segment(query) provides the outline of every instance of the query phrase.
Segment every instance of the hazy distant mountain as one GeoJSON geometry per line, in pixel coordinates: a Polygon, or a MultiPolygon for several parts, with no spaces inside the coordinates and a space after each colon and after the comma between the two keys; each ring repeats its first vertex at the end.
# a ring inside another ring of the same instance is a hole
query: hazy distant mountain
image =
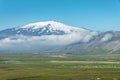
{"type": "Polygon", "coordinates": [[[45,21],[47,22],[43,22],[31,23],[20,27],[12,28],[0,31],[0,52],[4,52],[7,53],[12,52],[25,53],[42,52],[62,51],[70,52],[71,51],[76,51],[78,52],[82,50],[98,49],[102,49],[115,51],[120,50],[120,32],[118,31],[99,32],[93,31],[87,29],[75,27],[69,26],[58,22],[52,21],[45,21]]]}

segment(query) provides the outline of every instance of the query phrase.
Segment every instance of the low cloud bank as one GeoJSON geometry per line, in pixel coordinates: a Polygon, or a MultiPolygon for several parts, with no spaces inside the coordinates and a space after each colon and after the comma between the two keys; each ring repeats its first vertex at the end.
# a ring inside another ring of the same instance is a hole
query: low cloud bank
{"type": "Polygon", "coordinates": [[[81,33],[75,32],[73,33],[62,35],[52,35],[36,36],[29,36],[19,35],[13,36],[0,40],[0,50],[13,50],[17,49],[21,50],[38,49],[40,47],[44,47],[59,46],[64,46],[72,43],[81,42],[86,42],[90,41],[93,37],[94,36],[98,34],[95,32],[89,32],[81,33]]]}
{"type": "Polygon", "coordinates": [[[112,34],[107,34],[100,40],[103,42],[110,40],[112,38],[112,34]]]}

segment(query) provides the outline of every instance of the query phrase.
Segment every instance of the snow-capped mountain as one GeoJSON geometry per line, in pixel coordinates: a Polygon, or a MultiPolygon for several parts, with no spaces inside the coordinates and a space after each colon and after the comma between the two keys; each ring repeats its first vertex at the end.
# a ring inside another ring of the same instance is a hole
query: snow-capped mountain
{"type": "MultiPolygon", "coordinates": [[[[14,28],[12,28],[0,31],[0,52],[39,52],[44,51],[61,50],[74,51],[78,51],[82,49],[92,49],[101,48],[113,50],[114,47],[110,47],[110,45],[113,45],[119,42],[120,36],[120,32],[115,32],[111,31],[105,32],[100,33],[100,32],[93,31],[86,29],[78,27],[75,27],[63,24],[59,22],[53,21],[44,21],[46,22],[42,22],[32,23],[18,27],[14,28]],[[112,42],[115,41],[118,40],[117,42],[112,42]],[[111,42],[113,43],[110,43],[111,42]]],[[[119,50],[120,48],[117,47],[115,50],[119,50]]]]}
{"type": "Polygon", "coordinates": [[[86,38],[84,37],[89,38],[91,38],[96,35],[97,35],[97,32],[93,32],[86,29],[74,27],[63,24],[58,22],[52,21],[45,21],[47,22],[43,22],[31,23],[20,27],[8,29],[1,31],[0,32],[1,35],[0,36],[1,40],[3,38],[12,37],[20,35],[25,36],[37,36],[42,37],[40,36],[47,35],[45,36],[50,35],[50,36],[53,35],[68,35],[75,34],[83,36],[81,39],[86,38]]]}
{"type": "Polygon", "coordinates": [[[73,31],[74,32],[81,31],[85,31],[85,29],[79,28],[74,27],[63,24],[59,22],[51,21],[47,21],[45,22],[40,22],[28,24],[24,26],[20,27],[21,28],[26,29],[30,29],[34,30],[41,29],[41,32],[45,30],[47,30],[47,32],[53,32],[58,31],[62,31],[66,33],[69,33],[73,31]]]}
{"type": "Polygon", "coordinates": [[[78,28],[66,25],[58,22],[52,21],[45,21],[47,22],[43,22],[31,23],[20,27],[8,29],[1,31],[0,34],[4,35],[2,36],[7,36],[8,38],[8,34],[10,36],[18,35],[22,34],[20,35],[31,36],[35,36],[50,35],[60,35],[69,34],[74,32],[78,33],[77,32],[81,33],[88,32],[90,31],[80,28],[78,28]]]}

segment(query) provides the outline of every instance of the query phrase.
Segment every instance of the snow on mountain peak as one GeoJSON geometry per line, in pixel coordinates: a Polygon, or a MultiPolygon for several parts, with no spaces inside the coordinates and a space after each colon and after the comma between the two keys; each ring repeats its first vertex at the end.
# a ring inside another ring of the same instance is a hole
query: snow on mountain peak
{"type": "Polygon", "coordinates": [[[63,24],[59,22],[53,21],[43,21],[45,22],[41,22],[31,23],[21,27],[19,28],[26,28],[24,29],[28,28],[37,29],[45,27],[49,27],[51,31],[52,30],[59,30],[67,32],[76,31],[74,32],[78,32],[81,31],[79,32],[87,31],[85,29],[81,28],[74,27],[63,24]]]}
{"type": "Polygon", "coordinates": [[[53,21],[43,21],[45,22],[41,22],[31,23],[21,27],[22,28],[34,28],[35,29],[43,27],[49,25],[57,25],[55,24],[59,25],[58,24],[60,25],[60,23],[53,21]]]}

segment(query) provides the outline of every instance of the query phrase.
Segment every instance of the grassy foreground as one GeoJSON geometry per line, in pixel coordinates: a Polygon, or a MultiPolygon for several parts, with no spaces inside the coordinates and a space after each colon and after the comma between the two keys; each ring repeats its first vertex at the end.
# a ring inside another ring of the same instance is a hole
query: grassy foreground
{"type": "Polygon", "coordinates": [[[59,55],[55,54],[50,55],[48,54],[44,55],[40,54],[0,54],[0,80],[120,80],[120,55],[118,54],[112,55],[77,55],[69,54],[67,55],[63,54],[59,55]]]}

